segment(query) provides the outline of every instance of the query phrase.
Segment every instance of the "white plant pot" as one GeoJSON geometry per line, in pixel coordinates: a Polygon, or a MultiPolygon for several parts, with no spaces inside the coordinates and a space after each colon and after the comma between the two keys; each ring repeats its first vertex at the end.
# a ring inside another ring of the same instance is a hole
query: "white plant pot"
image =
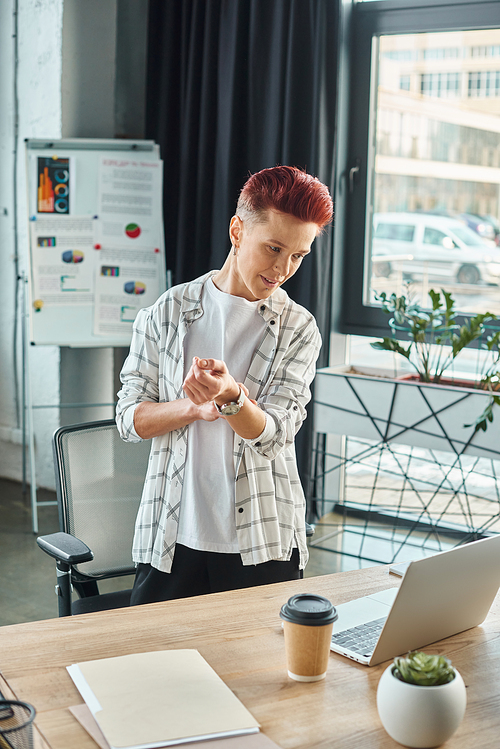
{"type": "Polygon", "coordinates": [[[455,678],[447,684],[427,687],[408,684],[397,679],[392,673],[394,665],[391,663],[380,679],[377,692],[377,707],[382,724],[389,735],[396,741],[404,746],[415,749],[435,747],[439,746],[449,739],[459,726],[464,716],[466,705],[466,689],[461,675],[455,670],[455,678]]]}
{"type": "Polygon", "coordinates": [[[494,419],[485,432],[479,431],[474,435],[474,428],[464,426],[472,423],[483,411],[489,401],[489,393],[465,387],[429,384],[401,379],[395,379],[388,370],[372,368],[354,372],[347,366],[338,366],[318,370],[315,382],[314,413],[316,431],[328,434],[338,434],[379,441],[393,442],[413,446],[453,452],[499,460],[500,430],[500,408],[494,410],[494,419]]]}

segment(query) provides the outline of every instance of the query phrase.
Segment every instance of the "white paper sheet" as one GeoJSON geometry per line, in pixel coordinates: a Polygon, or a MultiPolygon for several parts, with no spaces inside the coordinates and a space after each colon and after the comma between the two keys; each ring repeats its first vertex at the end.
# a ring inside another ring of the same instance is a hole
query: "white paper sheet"
{"type": "Polygon", "coordinates": [[[153,247],[132,249],[124,248],[109,248],[99,252],[99,262],[96,269],[95,286],[94,335],[104,335],[129,334],[133,322],[139,310],[154,303],[164,288],[164,277],[163,256],[153,247]]]}
{"type": "Polygon", "coordinates": [[[110,246],[131,248],[160,247],[161,243],[162,211],[162,161],[144,161],[138,160],[101,158],[99,173],[98,215],[99,221],[97,241],[105,248],[110,246]]]}
{"type": "Polygon", "coordinates": [[[35,217],[30,223],[32,255],[32,267],[33,299],[36,303],[35,309],[48,305],[73,305],[92,304],[96,255],[93,244],[94,220],[89,216],[65,216],[51,215],[35,217]]]}

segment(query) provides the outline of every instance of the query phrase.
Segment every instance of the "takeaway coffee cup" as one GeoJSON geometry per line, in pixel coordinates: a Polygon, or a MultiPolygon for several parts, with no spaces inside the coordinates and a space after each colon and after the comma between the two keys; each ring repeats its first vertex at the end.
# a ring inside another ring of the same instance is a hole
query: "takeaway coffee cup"
{"type": "Polygon", "coordinates": [[[329,600],[317,594],[298,594],[293,596],[282,607],[280,613],[283,623],[288,674],[294,680],[305,682],[317,681],[325,678],[328,664],[333,623],[338,616],[335,608],[329,600]]]}

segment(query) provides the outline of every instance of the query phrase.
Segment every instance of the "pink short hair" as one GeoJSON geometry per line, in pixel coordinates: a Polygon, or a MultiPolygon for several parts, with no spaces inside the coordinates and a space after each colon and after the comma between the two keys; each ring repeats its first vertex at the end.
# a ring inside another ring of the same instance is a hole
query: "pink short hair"
{"type": "Polygon", "coordinates": [[[317,224],[320,230],[332,221],[333,213],[333,203],[328,188],[320,180],[297,168],[288,166],[277,166],[270,168],[264,169],[250,176],[243,187],[237,205],[237,214],[242,219],[257,223],[265,220],[265,213],[269,210],[274,210],[291,215],[303,221],[317,224]]]}

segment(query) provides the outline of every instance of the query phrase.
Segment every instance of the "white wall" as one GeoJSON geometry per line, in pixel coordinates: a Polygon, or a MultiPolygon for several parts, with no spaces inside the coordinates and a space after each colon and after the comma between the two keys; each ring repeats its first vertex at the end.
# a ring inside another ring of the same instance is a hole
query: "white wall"
{"type": "Polygon", "coordinates": [[[2,281],[2,293],[0,339],[0,472],[8,476],[7,470],[13,462],[19,462],[21,452],[11,444],[11,439],[20,439],[20,431],[16,429],[18,425],[15,403],[15,392],[11,382],[14,369],[13,352],[13,340],[15,281],[13,257],[14,253],[13,230],[14,225],[13,174],[14,159],[13,154],[14,137],[13,126],[13,102],[14,92],[12,84],[13,58],[13,46],[12,42],[13,26],[12,9],[9,2],[0,3],[0,100],[3,104],[0,108],[0,204],[0,277],[2,281]]]}
{"type": "MultiPolygon", "coordinates": [[[[18,66],[17,73],[19,130],[18,144],[17,234],[21,270],[27,270],[27,213],[26,203],[24,138],[47,137],[59,138],[61,134],[61,47],[63,0],[18,0],[18,66]]],[[[9,216],[3,221],[0,254],[2,285],[2,312],[3,323],[0,327],[0,359],[1,363],[0,414],[1,436],[18,442],[21,412],[16,413],[13,350],[14,328],[14,264],[13,259],[15,243],[13,204],[13,158],[11,154],[14,143],[14,101],[13,92],[15,76],[13,26],[14,0],[4,0],[0,5],[0,44],[2,59],[0,70],[2,96],[1,163],[0,178],[2,201],[8,204],[9,216]]],[[[59,350],[55,347],[32,348],[30,352],[33,372],[32,387],[34,398],[39,403],[57,403],[59,398],[59,350]]],[[[58,423],[58,408],[38,412],[36,422],[36,445],[38,468],[42,485],[49,486],[53,484],[53,471],[50,450],[50,437],[58,423]]],[[[0,474],[9,478],[19,479],[22,474],[22,448],[10,441],[0,443],[0,474]]],[[[22,371],[18,347],[19,376],[22,371]]]]}
{"type": "MultiPolygon", "coordinates": [[[[97,137],[143,137],[144,112],[136,112],[144,106],[147,14],[148,0],[18,0],[19,47],[17,77],[19,109],[18,204],[18,241],[21,270],[27,270],[28,251],[24,143],[24,138],[97,137]],[[134,59],[134,72],[128,88],[126,66],[134,59]],[[135,45],[132,55],[127,54],[131,39],[135,45]],[[131,122],[135,132],[126,132],[131,122]],[[121,41],[117,46],[117,27],[121,41]]],[[[2,322],[0,329],[0,476],[22,480],[21,401],[16,407],[16,389],[14,383],[15,268],[14,183],[14,83],[16,79],[13,31],[16,0],[0,0],[0,244],[0,277],[2,281],[2,322]]],[[[124,353],[108,349],[75,349],[46,346],[29,346],[33,400],[36,405],[56,405],[56,409],[35,409],[36,472],[38,486],[54,488],[51,440],[54,430],[61,424],[109,417],[113,409],[59,409],[59,403],[112,402],[116,389],[116,370],[124,353]]],[[[21,331],[18,323],[17,356],[19,401],[21,397],[21,331]]]]}

